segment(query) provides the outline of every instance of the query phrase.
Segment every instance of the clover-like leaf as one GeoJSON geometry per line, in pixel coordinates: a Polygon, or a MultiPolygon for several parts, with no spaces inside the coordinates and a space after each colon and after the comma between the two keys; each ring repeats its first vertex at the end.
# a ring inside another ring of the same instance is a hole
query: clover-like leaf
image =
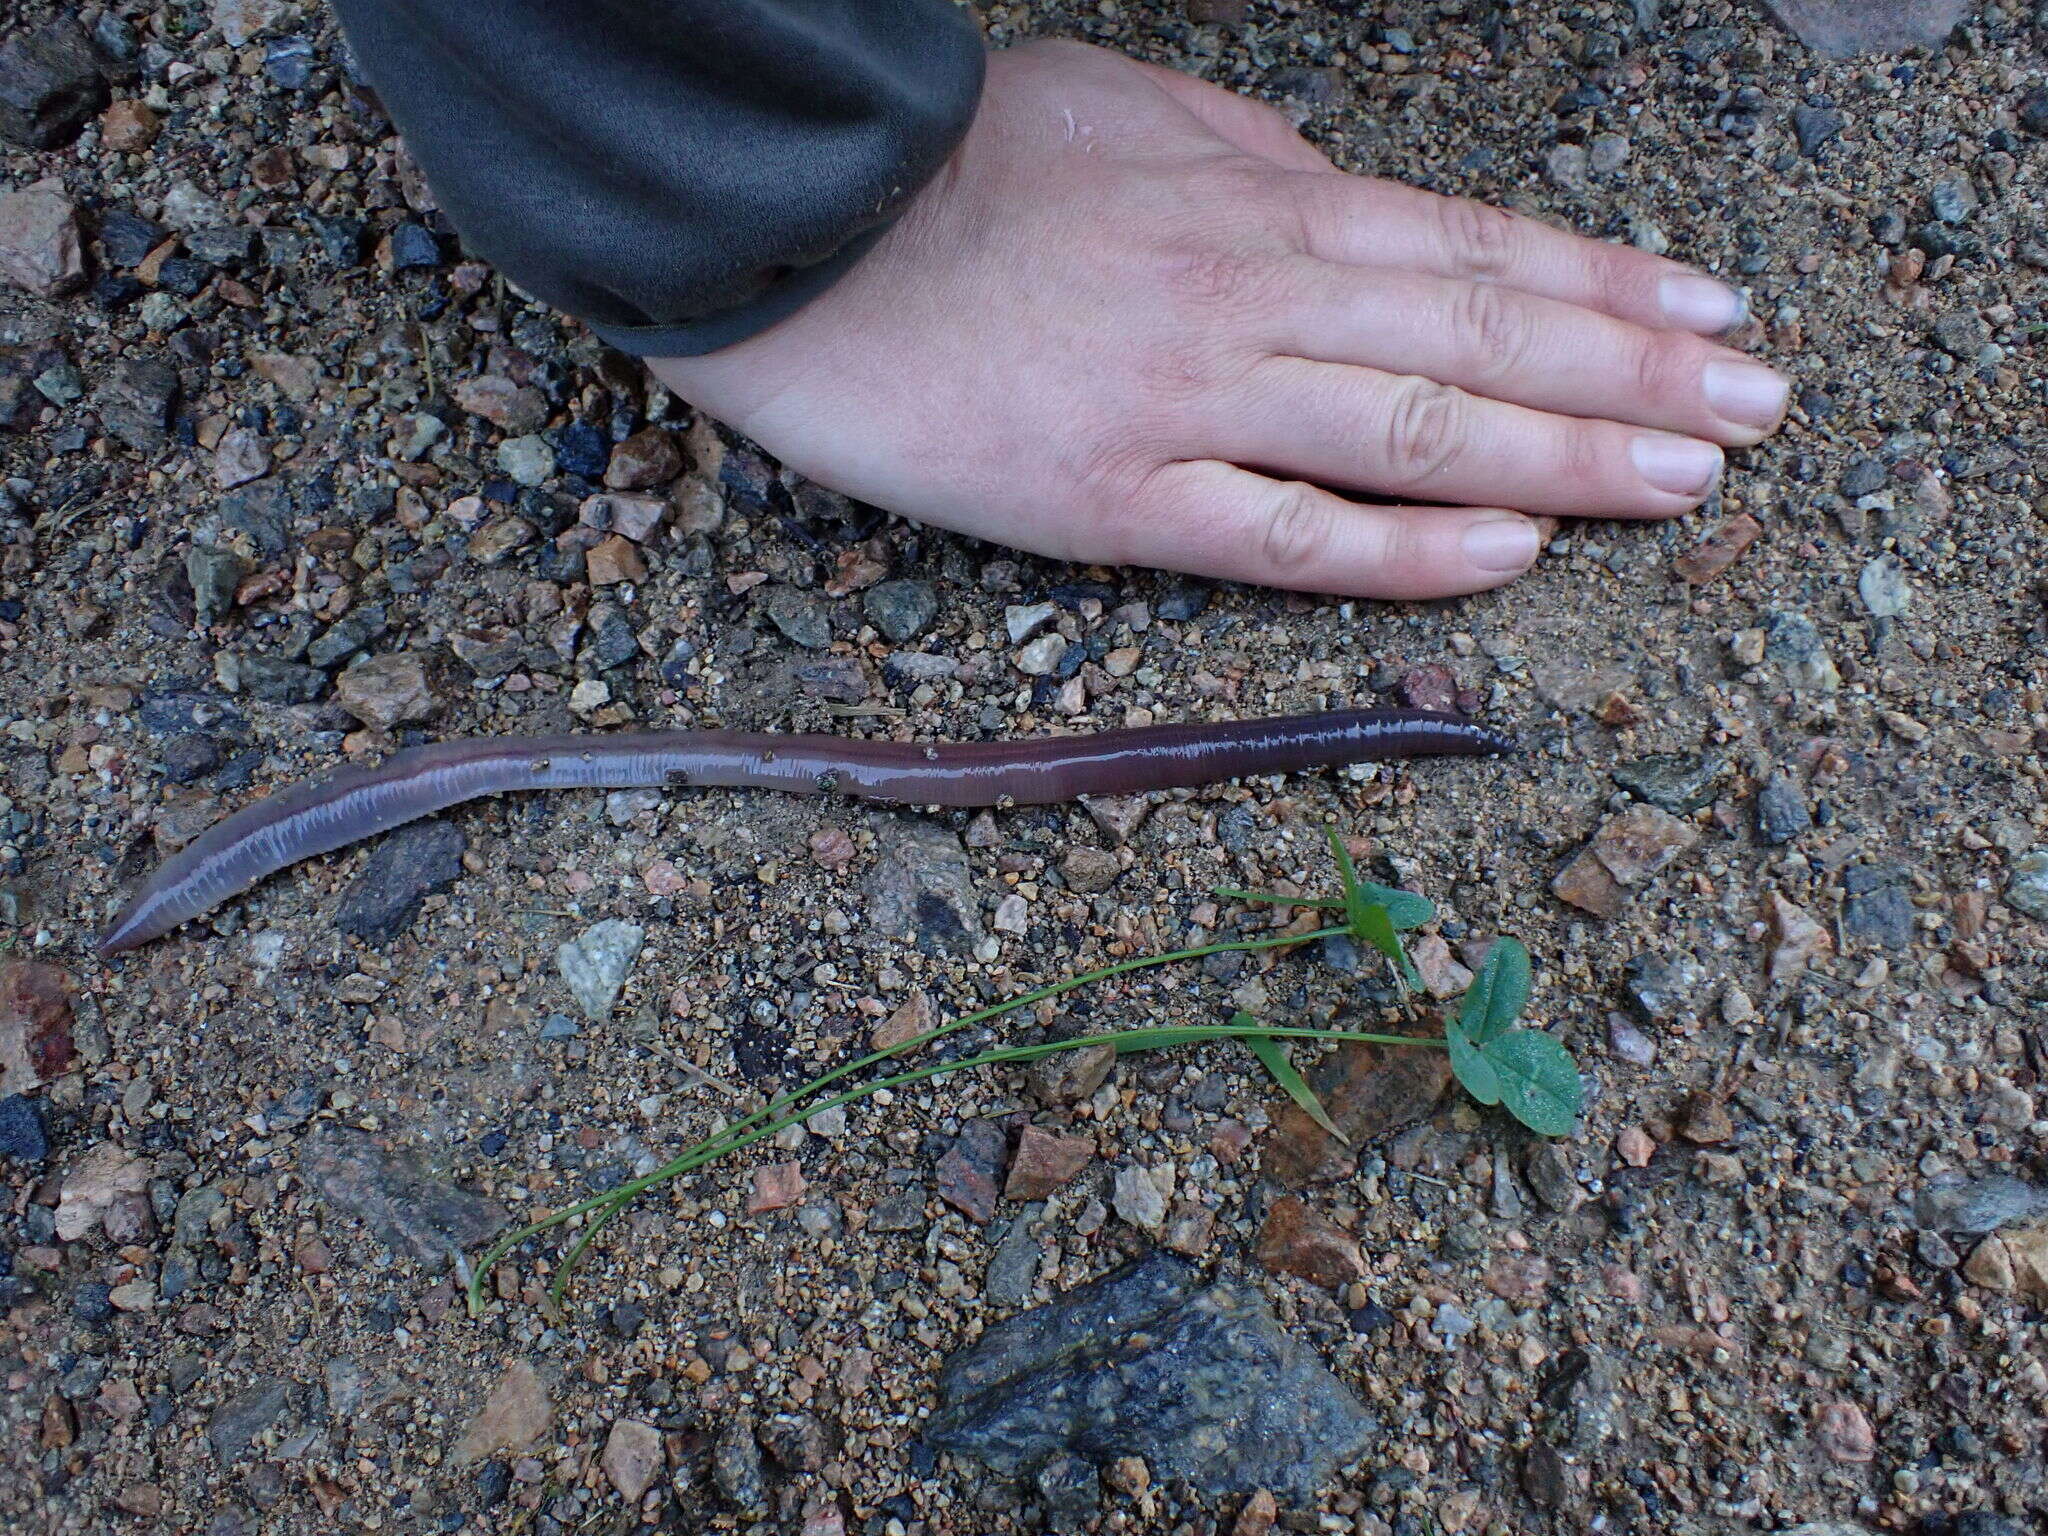
{"type": "Polygon", "coordinates": [[[1570,1135],[1583,1105],[1583,1090],[1575,1063],[1561,1042],[1544,1032],[1531,1029],[1513,1029],[1492,1039],[1481,1049],[1497,1079],[1501,1103],[1525,1126],[1543,1136],[1570,1135]]]}
{"type": "Polygon", "coordinates": [[[1482,1046],[1511,1028],[1527,1006],[1531,988],[1531,966],[1527,948],[1516,938],[1502,936],[1493,941],[1474,981],[1462,999],[1458,1020],[1466,1037],[1476,1046],[1482,1046]]]}

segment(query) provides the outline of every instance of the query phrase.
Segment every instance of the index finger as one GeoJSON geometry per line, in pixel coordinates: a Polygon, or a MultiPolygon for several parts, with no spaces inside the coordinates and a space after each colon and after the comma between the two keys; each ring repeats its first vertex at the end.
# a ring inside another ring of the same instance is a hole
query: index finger
{"type": "Polygon", "coordinates": [[[1304,172],[1292,178],[1309,254],[1352,266],[1397,268],[1465,281],[1496,283],[1650,327],[1712,335],[1730,329],[1743,318],[1747,305],[1739,292],[1678,262],[1612,243],[1584,238],[1470,199],[1448,197],[1376,178],[1304,172]]]}

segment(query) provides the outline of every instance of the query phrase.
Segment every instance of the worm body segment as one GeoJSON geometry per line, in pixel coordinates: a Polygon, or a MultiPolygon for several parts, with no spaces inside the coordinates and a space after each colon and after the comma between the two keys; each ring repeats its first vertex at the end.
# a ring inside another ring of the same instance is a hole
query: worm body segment
{"type": "Polygon", "coordinates": [[[1422,755],[1480,755],[1512,750],[1508,738],[1458,717],[1419,711],[1340,711],[1245,722],[1142,727],[1084,735],[944,744],[865,740],[819,735],[705,731],[467,738],[403,750],[373,767],[352,768],[272,794],[215,824],[156,869],[139,887],[101,939],[100,952],[109,955],[136,948],[216,906],[280,869],[480,796],[517,791],[684,786],[769,788],[797,793],[838,793],[905,804],[956,807],[1032,804],[1198,785],[1238,777],[1422,755]]]}

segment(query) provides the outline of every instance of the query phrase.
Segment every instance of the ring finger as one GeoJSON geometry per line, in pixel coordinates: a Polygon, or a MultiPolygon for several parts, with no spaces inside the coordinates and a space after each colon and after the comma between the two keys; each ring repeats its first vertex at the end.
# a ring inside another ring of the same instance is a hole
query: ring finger
{"type": "Polygon", "coordinates": [[[1289,357],[1272,357],[1251,368],[1238,387],[1219,398],[1219,420],[1212,424],[1212,453],[1237,463],[1337,486],[1407,499],[1572,516],[1672,516],[1702,500],[1721,469],[1721,450],[1698,439],[1601,420],[1559,415],[1487,398],[1421,377],[1289,357]]]}

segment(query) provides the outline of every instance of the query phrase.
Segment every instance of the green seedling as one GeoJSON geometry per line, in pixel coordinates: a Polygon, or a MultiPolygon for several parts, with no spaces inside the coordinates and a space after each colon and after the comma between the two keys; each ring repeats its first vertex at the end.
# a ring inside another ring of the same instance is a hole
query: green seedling
{"type": "Polygon", "coordinates": [[[1276,950],[1344,936],[1383,955],[1405,994],[1421,986],[1399,936],[1434,919],[1435,907],[1417,894],[1361,880],[1347,850],[1333,828],[1329,836],[1342,894],[1328,898],[1223,889],[1214,893],[1229,900],[1341,912],[1342,924],[1260,939],[1227,941],[1127,960],[1076,975],[958,1017],[916,1037],[830,1069],[697,1142],[663,1166],[509,1232],[485,1250],[465,1276],[469,1310],[481,1314],[486,1282],[498,1262],[532,1237],[581,1219],[583,1227],[551,1279],[549,1301],[558,1307],[578,1262],[609,1221],[640,1195],[831,1108],[967,1069],[1029,1062],[1055,1053],[1106,1044],[1125,1054],[1225,1039],[1242,1041],[1278,1086],[1331,1137],[1346,1140],[1281,1043],[1288,1040],[1448,1049],[1456,1078],[1479,1103],[1502,1106],[1531,1129],[1546,1135],[1568,1135],[1580,1110],[1581,1090],[1573,1060],[1559,1042],[1537,1030],[1512,1027],[1529,1002],[1529,957],[1519,940],[1496,939],[1456,1018],[1447,1022],[1445,1038],[1267,1024],[1240,1010],[1224,1024],[1134,1029],[995,1049],[872,1077],[827,1093],[850,1077],[912,1054],[947,1035],[1073,990],[1141,970],[1226,953],[1276,950]]]}

